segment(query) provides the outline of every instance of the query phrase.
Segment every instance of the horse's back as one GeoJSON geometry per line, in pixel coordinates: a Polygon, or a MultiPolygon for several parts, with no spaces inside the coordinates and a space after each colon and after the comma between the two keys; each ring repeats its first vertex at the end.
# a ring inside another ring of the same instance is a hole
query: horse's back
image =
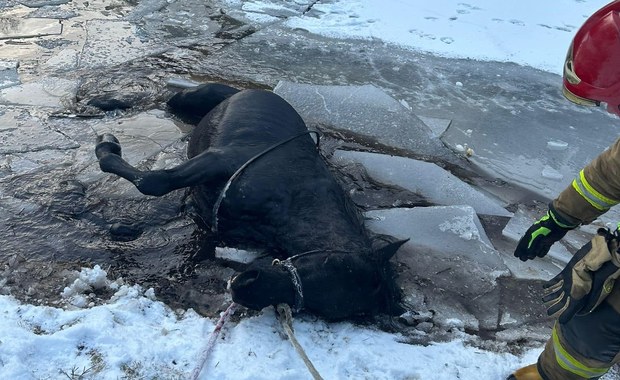
{"type": "MultiPolygon", "coordinates": [[[[219,101],[202,119],[193,131],[188,144],[187,156],[194,159],[204,152],[216,152],[221,158],[219,162],[226,167],[225,175],[212,182],[196,185],[192,192],[197,207],[207,223],[213,220],[212,209],[225,184],[240,167],[247,165],[230,184],[230,188],[222,201],[222,208],[219,212],[223,225],[222,234],[232,236],[240,228],[240,236],[252,235],[262,242],[272,240],[267,231],[247,232],[248,224],[270,225],[283,223],[291,201],[320,177],[331,176],[323,160],[317,153],[316,147],[303,120],[290,104],[276,94],[270,91],[251,89],[238,91],[229,96],[222,96],[228,93],[219,87],[200,87],[193,91],[184,91],[183,96],[177,99],[178,109],[205,110],[199,106],[201,101],[210,106],[219,101]],[[182,100],[187,101],[189,106],[178,104],[182,100]],[[238,223],[240,215],[245,223],[238,223]]],[[[200,170],[210,170],[213,168],[205,167],[200,170]]]]}
{"type": "Polygon", "coordinates": [[[221,148],[228,147],[241,148],[250,154],[299,133],[306,131],[307,129],[302,119],[292,106],[279,96],[269,91],[261,90],[243,90],[226,99],[206,115],[194,130],[188,146],[188,154],[190,158],[210,148],[221,148]]]}

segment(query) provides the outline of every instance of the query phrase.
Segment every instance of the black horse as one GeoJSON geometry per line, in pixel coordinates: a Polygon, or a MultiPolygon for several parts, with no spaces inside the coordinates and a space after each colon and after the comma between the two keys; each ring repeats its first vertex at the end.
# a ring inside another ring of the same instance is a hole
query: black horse
{"type": "Polygon", "coordinates": [[[364,227],[362,216],[329,169],[302,118],[285,100],[270,91],[260,90],[238,90],[222,84],[207,84],[175,94],[168,102],[171,112],[185,120],[200,121],[190,137],[188,148],[189,160],[171,170],[139,171],[121,158],[121,145],[112,134],[99,136],[96,151],[101,170],[118,175],[130,181],[144,194],[160,196],[176,189],[191,187],[191,193],[200,216],[223,242],[231,246],[263,249],[273,257],[256,260],[230,281],[233,301],[256,310],[272,305],[286,302],[295,310],[303,309],[329,319],[339,319],[383,313],[396,315],[402,312],[401,295],[388,261],[404,242],[371,237],[364,227]]]}

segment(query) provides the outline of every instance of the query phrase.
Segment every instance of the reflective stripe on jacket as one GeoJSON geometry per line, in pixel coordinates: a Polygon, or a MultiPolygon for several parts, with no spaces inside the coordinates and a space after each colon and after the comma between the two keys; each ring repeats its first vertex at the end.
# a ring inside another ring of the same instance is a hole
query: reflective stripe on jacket
{"type": "Polygon", "coordinates": [[[618,202],[603,195],[596,190],[587,180],[583,170],[581,170],[578,177],[572,181],[572,185],[575,190],[593,207],[602,212],[606,212],[610,208],[618,203],[618,202]]]}

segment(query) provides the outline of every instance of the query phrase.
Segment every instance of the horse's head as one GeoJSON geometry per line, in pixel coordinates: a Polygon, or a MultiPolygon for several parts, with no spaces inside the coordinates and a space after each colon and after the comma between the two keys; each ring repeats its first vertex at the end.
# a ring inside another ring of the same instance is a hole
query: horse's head
{"type": "Polygon", "coordinates": [[[391,270],[389,260],[405,241],[399,241],[394,243],[390,243],[370,254],[358,254],[336,251],[313,251],[301,254],[282,261],[261,259],[255,261],[243,272],[234,277],[231,282],[232,297],[235,302],[252,309],[259,310],[265,307],[287,302],[293,309],[303,309],[329,319],[334,320],[364,315],[372,315],[380,313],[395,315],[403,311],[400,306],[401,294],[391,270]]]}

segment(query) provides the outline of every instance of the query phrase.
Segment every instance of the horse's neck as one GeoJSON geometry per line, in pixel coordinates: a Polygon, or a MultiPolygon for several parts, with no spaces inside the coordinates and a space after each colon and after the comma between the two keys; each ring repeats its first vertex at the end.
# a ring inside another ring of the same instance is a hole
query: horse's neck
{"type": "Polygon", "coordinates": [[[327,207],[320,211],[320,215],[306,215],[302,218],[297,218],[287,225],[287,234],[281,237],[280,244],[290,256],[307,251],[318,249],[351,252],[365,252],[370,250],[371,244],[362,224],[355,215],[344,215],[339,209],[327,207]]]}

